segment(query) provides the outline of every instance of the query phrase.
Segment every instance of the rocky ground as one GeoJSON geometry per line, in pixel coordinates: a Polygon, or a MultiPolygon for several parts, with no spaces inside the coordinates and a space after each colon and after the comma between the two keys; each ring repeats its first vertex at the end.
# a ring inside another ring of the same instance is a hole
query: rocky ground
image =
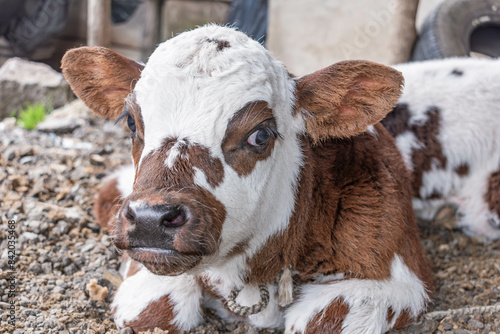
{"type": "MultiPolygon", "coordinates": [[[[111,298],[121,280],[118,273],[120,256],[113,247],[108,236],[101,232],[92,215],[92,203],[98,186],[109,172],[129,161],[129,139],[122,126],[97,119],[76,101],[70,108],[53,113],[51,122],[37,131],[27,131],[15,126],[10,119],[0,123],[0,249],[0,333],[119,333],[111,320],[110,307],[111,298]],[[9,241],[16,241],[16,258],[9,254],[9,241]],[[14,306],[15,323],[9,325],[12,302],[14,306]]],[[[421,224],[423,242],[435,272],[437,289],[427,314],[416,323],[398,333],[500,333],[500,241],[492,242],[467,237],[455,229],[450,218],[439,222],[421,224]]],[[[261,331],[243,324],[227,324],[208,314],[207,324],[196,329],[195,333],[271,333],[274,331],[261,331]]]]}

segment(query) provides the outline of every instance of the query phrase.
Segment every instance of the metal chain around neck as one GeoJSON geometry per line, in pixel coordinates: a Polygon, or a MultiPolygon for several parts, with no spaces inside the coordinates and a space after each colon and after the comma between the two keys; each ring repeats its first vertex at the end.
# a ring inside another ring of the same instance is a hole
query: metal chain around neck
{"type": "Polygon", "coordinates": [[[259,313],[266,308],[269,302],[269,293],[268,289],[266,285],[259,285],[260,296],[261,300],[256,304],[252,306],[243,306],[237,303],[235,300],[241,290],[233,289],[230,293],[226,300],[226,305],[230,311],[237,315],[246,317],[255,314],[259,313]]]}

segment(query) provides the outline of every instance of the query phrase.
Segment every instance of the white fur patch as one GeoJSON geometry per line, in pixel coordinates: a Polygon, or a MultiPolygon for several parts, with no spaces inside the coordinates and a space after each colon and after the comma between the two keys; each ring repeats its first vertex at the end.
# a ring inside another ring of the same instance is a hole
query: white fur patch
{"type": "Polygon", "coordinates": [[[135,320],[146,307],[151,303],[159,299],[163,296],[168,295],[170,300],[174,306],[173,308],[175,316],[172,323],[178,327],[181,331],[185,330],[189,330],[200,324],[203,320],[203,315],[201,307],[202,291],[195,278],[189,275],[183,275],[172,277],[154,275],[143,267],[139,272],[123,281],[118,290],[114,298],[111,308],[116,308],[114,318],[116,324],[119,328],[123,328],[126,323],[135,320]]]}
{"type": "Polygon", "coordinates": [[[415,135],[411,131],[407,131],[402,134],[396,137],[396,144],[400,150],[402,154],[403,159],[406,166],[412,172],[414,168],[411,154],[413,151],[421,148],[421,144],[418,141],[415,135]]]}
{"type": "MultiPolygon", "coordinates": [[[[175,162],[176,161],[180,154],[179,147],[183,145],[186,145],[186,142],[182,140],[178,140],[169,150],[167,154],[167,157],[165,161],[165,165],[169,168],[172,168],[175,162]]],[[[185,159],[186,157],[181,155],[180,158],[181,158],[185,159]]]]}
{"type": "Polygon", "coordinates": [[[391,328],[401,313],[406,310],[409,315],[415,317],[423,311],[429,299],[425,286],[405,264],[400,256],[396,255],[391,266],[391,278],[387,280],[350,279],[321,284],[306,284],[301,289],[301,298],[286,311],[286,333],[304,333],[310,321],[335,301],[342,299],[345,304],[349,306],[349,313],[343,321],[342,334],[372,334],[383,333],[391,328]],[[395,314],[392,321],[389,325],[386,320],[389,306],[395,314]]]}
{"type": "Polygon", "coordinates": [[[373,125],[369,125],[366,129],[367,132],[371,135],[376,138],[378,137],[378,134],[374,126],[373,125]]]}
{"type": "Polygon", "coordinates": [[[135,169],[133,165],[128,165],[122,167],[108,177],[117,179],[117,187],[120,192],[122,197],[124,198],[128,196],[132,193],[135,176],[135,169]]]}

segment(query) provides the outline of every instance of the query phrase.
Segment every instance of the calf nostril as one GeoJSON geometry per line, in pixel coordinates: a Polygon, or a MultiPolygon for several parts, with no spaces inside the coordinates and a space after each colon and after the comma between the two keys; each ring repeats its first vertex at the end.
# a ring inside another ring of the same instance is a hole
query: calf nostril
{"type": "Polygon", "coordinates": [[[125,208],[125,217],[129,222],[134,223],[135,223],[136,217],[136,215],[134,211],[131,207],[130,204],[126,204],[128,205],[125,208]]]}
{"type": "Polygon", "coordinates": [[[161,224],[166,227],[177,227],[183,225],[186,221],[186,214],[184,210],[182,208],[178,207],[172,207],[166,212],[162,215],[161,220],[161,224]]]}

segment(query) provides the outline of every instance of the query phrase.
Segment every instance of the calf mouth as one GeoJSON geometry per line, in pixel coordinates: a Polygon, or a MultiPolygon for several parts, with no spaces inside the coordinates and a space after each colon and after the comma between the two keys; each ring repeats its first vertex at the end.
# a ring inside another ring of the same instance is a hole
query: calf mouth
{"type": "Polygon", "coordinates": [[[134,246],[126,249],[126,250],[130,257],[144,265],[148,270],[157,275],[163,275],[174,276],[182,274],[189,270],[194,268],[202,259],[202,255],[183,254],[175,250],[154,247],[140,246],[134,246]]]}

